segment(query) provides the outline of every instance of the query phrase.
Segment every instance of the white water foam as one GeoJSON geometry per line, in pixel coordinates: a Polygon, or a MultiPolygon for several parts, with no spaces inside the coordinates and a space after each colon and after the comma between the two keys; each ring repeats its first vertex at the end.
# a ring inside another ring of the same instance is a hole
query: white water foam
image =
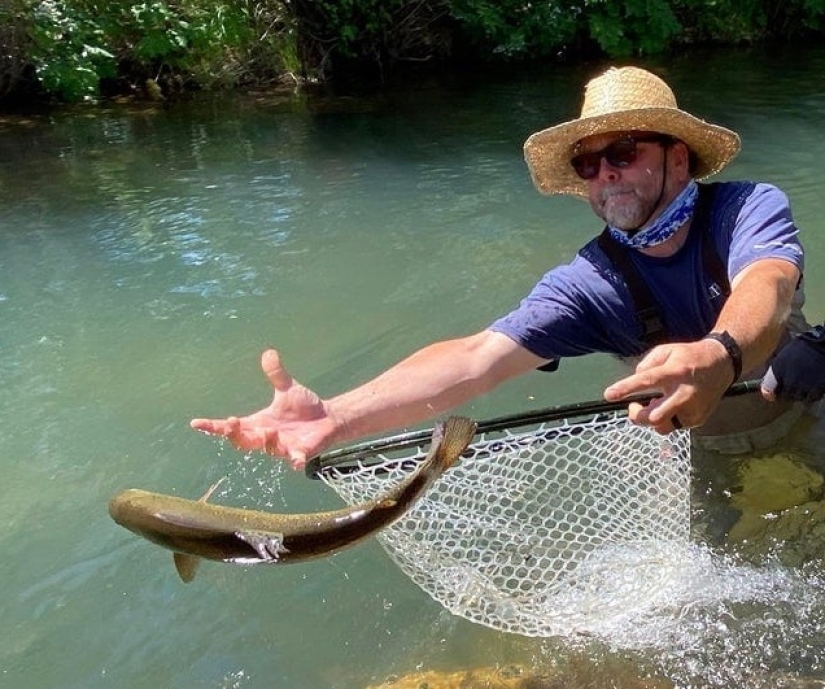
{"type": "Polygon", "coordinates": [[[783,567],[773,559],[761,566],[741,564],[729,556],[719,555],[700,545],[692,545],[677,577],[671,580],[669,594],[632,618],[608,619],[593,632],[615,650],[638,651],[650,656],[677,687],[735,687],[739,689],[769,687],[825,687],[825,631],[822,626],[825,610],[825,584],[820,574],[809,574],[783,567]]]}

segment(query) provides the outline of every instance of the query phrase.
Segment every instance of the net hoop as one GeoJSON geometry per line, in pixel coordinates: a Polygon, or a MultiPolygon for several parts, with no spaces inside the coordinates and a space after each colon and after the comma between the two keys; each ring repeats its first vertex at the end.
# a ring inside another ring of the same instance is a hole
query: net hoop
{"type": "MultiPolygon", "coordinates": [[[[325,472],[334,467],[340,473],[361,470],[358,468],[374,461],[383,461],[376,458],[383,453],[399,452],[429,444],[433,429],[427,428],[368,441],[318,455],[309,459],[305,466],[305,477],[312,479],[322,479],[325,472]]],[[[546,408],[492,418],[478,423],[477,435],[503,430],[520,428],[535,424],[558,421],[570,421],[578,418],[624,411],[630,402],[646,403],[658,396],[651,394],[639,394],[614,402],[594,400],[546,408]]],[[[731,385],[725,393],[725,397],[734,397],[760,390],[761,381],[749,380],[731,385]]]]}

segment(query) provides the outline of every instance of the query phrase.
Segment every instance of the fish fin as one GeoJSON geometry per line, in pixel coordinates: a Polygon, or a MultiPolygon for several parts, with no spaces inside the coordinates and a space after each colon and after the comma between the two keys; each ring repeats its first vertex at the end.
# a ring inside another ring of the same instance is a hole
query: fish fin
{"type": "Polygon", "coordinates": [[[443,424],[441,437],[438,442],[441,459],[446,468],[451,466],[467,448],[472,441],[477,431],[477,423],[469,418],[458,416],[451,416],[443,424]]]}
{"type": "Polygon", "coordinates": [[[224,476],[207,489],[207,491],[199,498],[198,502],[207,502],[208,500],[214,492],[227,477],[224,476]]]}
{"type": "Polygon", "coordinates": [[[278,561],[281,555],[291,552],[283,546],[284,535],[280,533],[261,531],[236,531],[235,534],[237,538],[250,545],[258,555],[262,561],[269,563],[274,563],[278,561]]]}
{"type": "Polygon", "coordinates": [[[191,582],[194,578],[201,560],[198,556],[177,552],[173,552],[173,559],[178,575],[185,584],[191,582]]]}

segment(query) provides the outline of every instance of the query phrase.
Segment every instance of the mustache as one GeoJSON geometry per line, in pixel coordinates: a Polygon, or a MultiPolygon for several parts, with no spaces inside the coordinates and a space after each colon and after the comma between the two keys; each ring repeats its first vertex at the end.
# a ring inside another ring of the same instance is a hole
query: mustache
{"type": "Polygon", "coordinates": [[[614,186],[601,189],[598,194],[598,200],[603,203],[616,196],[628,193],[634,193],[634,188],[629,185],[614,185],[614,186]]]}

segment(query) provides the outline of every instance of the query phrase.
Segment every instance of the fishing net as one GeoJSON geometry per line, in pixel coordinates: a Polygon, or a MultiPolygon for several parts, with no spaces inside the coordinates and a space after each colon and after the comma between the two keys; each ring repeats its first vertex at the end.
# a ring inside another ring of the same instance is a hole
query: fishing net
{"type": "MultiPolygon", "coordinates": [[[[556,419],[557,414],[534,413],[481,423],[476,438],[457,465],[447,471],[409,512],[377,536],[381,544],[398,566],[422,589],[452,613],[493,628],[532,637],[589,633],[664,599],[688,553],[690,444],[687,430],[664,436],[630,423],[621,412],[586,414],[581,418],[556,419]]],[[[390,438],[322,456],[312,470],[349,505],[373,499],[413,472],[429,447],[429,431],[390,438]]]]}

